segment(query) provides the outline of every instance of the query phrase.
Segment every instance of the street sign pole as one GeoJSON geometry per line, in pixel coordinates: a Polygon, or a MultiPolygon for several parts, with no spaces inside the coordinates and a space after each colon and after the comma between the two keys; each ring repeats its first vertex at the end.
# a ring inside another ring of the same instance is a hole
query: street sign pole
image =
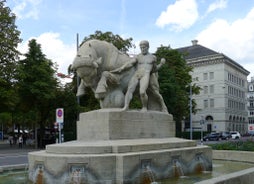
{"type": "Polygon", "coordinates": [[[59,108],[57,109],[56,110],[56,121],[58,124],[59,138],[58,142],[61,143],[62,141],[62,135],[61,131],[64,120],[64,110],[63,108],[59,108]]]}
{"type": "Polygon", "coordinates": [[[59,129],[58,127],[59,134],[59,137],[58,142],[61,143],[61,123],[59,121],[58,125],[59,129]]]}
{"type": "Polygon", "coordinates": [[[202,115],[201,118],[200,122],[201,128],[201,145],[203,145],[203,126],[205,123],[204,117],[202,115]]]}

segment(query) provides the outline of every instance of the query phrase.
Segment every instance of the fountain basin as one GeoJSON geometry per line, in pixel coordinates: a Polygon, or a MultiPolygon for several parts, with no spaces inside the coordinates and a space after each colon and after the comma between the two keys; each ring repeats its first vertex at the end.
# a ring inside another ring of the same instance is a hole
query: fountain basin
{"type": "Polygon", "coordinates": [[[171,114],[154,111],[143,112],[137,111],[119,111],[119,109],[103,109],[80,114],[80,121],[77,122],[77,141],[73,141],[60,144],[48,145],[45,151],[33,152],[29,153],[28,157],[29,163],[29,178],[32,182],[43,181],[47,184],[56,183],[71,183],[76,180],[81,183],[98,183],[98,181],[114,184],[136,183],[140,184],[148,182],[152,183],[155,180],[173,177],[177,175],[186,175],[204,171],[212,171],[212,149],[207,146],[197,146],[196,141],[183,139],[175,137],[175,123],[171,114]]]}
{"type": "Polygon", "coordinates": [[[91,141],[87,143],[86,142],[74,141],[61,144],[51,145],[45,150],[29,153],[29,177],[34,183],[40,170],[43,172],[44,178],[48,178],[48,183],[68,183],[76,170],[79,170],[80,178],[86,182],[91,183],[95,181],[104,180],[110,181],[110,183],[117,183],[133,181],[139,181],[144,171],[145,173],[148,166],[152,175],[159,179],[171,177],[175,177],[174,162],[178,162],[178,171],[181,170],[180,175],[195,173],[195,169],[197,169],[201,166],[203,170],[210,171],[212,170],[212,163],[210,159],[212,156],[210,147],[204,146],[193,146],[193,141],[176,138],[164,138],[162,139],[134,140],[95,141],[93,145],[91,141]],[[87,149],[91,149],[88,154],[87,149]],[[184,147],[179,147],[180,145],[184,145],[184,147]],[[84,147],[88,144],[88,148],[84,147]]]}
{"type": "MultiPolygon", "coordinates": [[[[234,183],[232,179],[237,180],[238,184],[245,180],[244,184],[252,184],[254,179],[246,182],[246,179],[243,178],[249,178],[249,175],[254,175],[254,164],[252,163],[241,162],[222,160],[213,160],[213,172],[206,172],[202,174],[190,175],[182,177],[177,178],[173,178],[157,181],[155,181],[159,184],[195,184],[213,184],[221,182],[227,182],[227,180],[232,180],[228,183],[234,183]],[[246,173],[248,173],[247,175],[246,177],[246,173]]],[[[17,184],[31,184],[33,183],[28,181],[28,172],[25,168],[25,165],[21,170],[20,166],[16,167],[5,167],[4,169],[0,174],[0,183],[17,184]]]]}

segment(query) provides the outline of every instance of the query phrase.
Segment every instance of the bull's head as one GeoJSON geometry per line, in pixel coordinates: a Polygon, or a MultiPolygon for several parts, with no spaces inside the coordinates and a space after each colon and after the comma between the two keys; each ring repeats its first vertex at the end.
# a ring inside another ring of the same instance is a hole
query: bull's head
{"type": "Polygon", "coordinates": [[[86,85],[92,87],[93,82],[97,77],[97,70],[102,61],[102,57],[95,59],[90,55],[86,56],[77,55],[75,58],[71,68],[72,70],[76,70],[78,76],[84,81],[86,85]]]}

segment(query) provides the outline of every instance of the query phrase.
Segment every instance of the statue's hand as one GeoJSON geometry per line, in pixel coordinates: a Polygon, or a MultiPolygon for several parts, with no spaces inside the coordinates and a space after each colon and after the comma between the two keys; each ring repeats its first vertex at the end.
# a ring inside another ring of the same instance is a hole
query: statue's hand
{"type": "Polygon", "coordinates": [[[166,61],[165,58],[161,58],[160,64],[163,65],[164,65],[166,61]]]}
{"type": "Polygon", "coordinates": [[[121,73],[123,70],[123,68],[121,67],[114,70],[109,71],[112,73],[121,73]]]}

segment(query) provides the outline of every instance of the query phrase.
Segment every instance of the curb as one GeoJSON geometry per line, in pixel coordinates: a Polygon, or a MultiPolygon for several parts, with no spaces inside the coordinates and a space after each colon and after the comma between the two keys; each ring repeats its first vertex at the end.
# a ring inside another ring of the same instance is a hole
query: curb
{"type": "Polygon", "coordinates": [[[2,173],[6,171],[15,170],[24,170],[22,169],[28,170],[28,164],[18,164],[16,165],[12,165],[0,166],[0,173],[2,173]]]}

